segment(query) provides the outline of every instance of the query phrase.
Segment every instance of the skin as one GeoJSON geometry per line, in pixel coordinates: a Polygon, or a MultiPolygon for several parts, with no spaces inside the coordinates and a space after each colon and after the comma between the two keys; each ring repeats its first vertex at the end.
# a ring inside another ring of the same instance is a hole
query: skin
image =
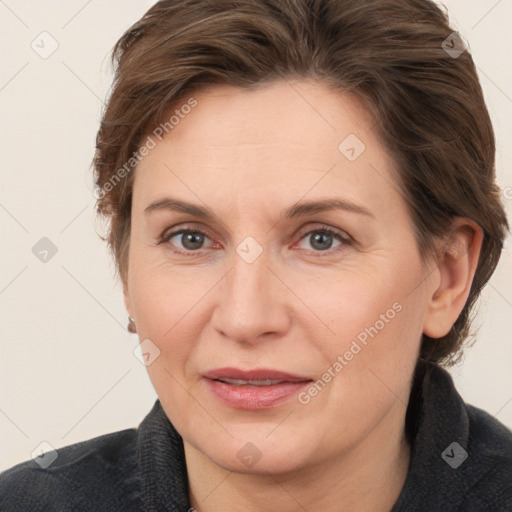
{"type": "Polygon", "coordinates": [[[320,82],[277,82],[252,92],[222,85],[193,95],[199,104],[142,161],[135,172],[128,274],[124,287],[126,308],[135,321],[140,340],[151,339],[161,354],[146,368],[166,414],[183,438],[190,483],[191,504],[200,512],[228,510],[264,511],[269,510],[388,511],[393,507],[405,481],[411,451],[403,436],[406,407],[422,333],[435,337],[446,335],[466,302],[482,242],[482,230],[469,219],[456,219],[451,240],[455,258],[442,254],[438,264],[421,261],[407,204],[396,188],[393,161],[372,130],[375,123],[358,99],[335,92],[320,82]],[[397,303],[402,308],[307,405],[294,397],[270,409],[255,411],[237,410],[216,400],[200,375],[214,367],[271,368],[317,380],[349,349],[353,340],[397,303]],[[342,197],[367,208],[373,216],[340,210],[322,212],[295,219],[283,218],[281,211],[299,201],[342,197]],[[150,203],[168,196],[209,208],[217,215],[212,222],[169,210],[143,211],[150,203]],[[367,148],[355,161],[349,161],[337,147],[350,134],[356,134],[367,148]],[[250,235],[263,250],[260,256],[249,264],[235,250],[250,235]],[[159,244],[161,234],[183,228],[197,229],[206,235],[194,246],[181,234],[159,244]],[[249,468],[236,454],[249,441],[262,456],[249,468]],[[316,230],[327,226],[351,242],[332,239],[315,244],[316,230]]]}

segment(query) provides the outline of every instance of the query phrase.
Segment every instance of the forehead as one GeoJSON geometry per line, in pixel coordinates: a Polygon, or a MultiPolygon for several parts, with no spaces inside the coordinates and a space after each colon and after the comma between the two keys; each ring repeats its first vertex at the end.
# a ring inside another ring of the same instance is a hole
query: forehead
{"type": "Polygon", "coordinates": [[[251,91],[228,86],[217,86],[181,99],[169,112],[169,118],[174,115],[174,124],[157,144],[141,162],[136,171],[136,195],[152,201],[167,188],[174,192],[178,189],[189,198],[200,197],[226,205],[226,197],[258,206],[274,200],[292,202],[305,195],[310,197],[332,195],[337,191],[348,197],[368,203],[379,203],[382,208],[398,197],[394,180],[394,163],[373,132],[375,122],[361,101],[354,97],[332,90],[322,83],[309,81],[280,81],[251,91]],[[196,102],[194,108],[184,108],[191,98],[196,102]]]}
{"type": "MultiPolygon", "coordinates": [[[[310,80],[298,81],[284,81],[262,84],[256,89],[245,89],[224,85],[216,86],[201,90],[192,95],[198,104],[179,120],[179,124],[172,129],[172,139],[176,142],[184,145],[197,142],[197,138],[220,146],[245,144],[249,147],[258,144],[273,147],[280,143],[285,143],[298,146],[297,151],[303,142],[319,143],[321,148],[337,148],[337,141],[348,129],[366,138],[375,123],[361,100],[355,96],[333,90],[324,83],[310,80]]],[[[168,117],[172,116],[173,112],[184,110],[190,97],[182,97],[170,110],[168,117]]]]}

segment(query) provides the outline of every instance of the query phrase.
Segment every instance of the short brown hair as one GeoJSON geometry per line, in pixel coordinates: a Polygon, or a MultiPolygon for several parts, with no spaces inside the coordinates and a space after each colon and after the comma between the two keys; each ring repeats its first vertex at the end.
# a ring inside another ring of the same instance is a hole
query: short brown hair
{"type": "Polygon", "coordinates": [[[160,0],[122,36],[113,49],[114,81],[98,133],[94,163],[96,187],[100,192],[96,210],[110,220],[107,241],[113,253],[120,277],[126,283],[133,179],[137,162],[134,157],[146,134],[168,116],[169,109],[188,94],[218,84],[255,88],[280,79],[296,78],[322,81],[342,92],[352,93],[361,98],[377,120],[375,128],[383,144],[395,158],[402,193],[408,201],[418,246],[424,259],[435,254],[435,242],[447,234],[452,220],[457,216],[470,218],[482,228],[484,236],[479,262],[466,305],[449,333],[438,340],[423,335],[420,358],[449,365],[457,361],[454,357],[470,334],[470,314],[477,298],[497,266],[509,226],[495,181],[495,144],[494,133],[472,57],[466,49],[459,57],[448,52],[444,43],[454,32],[449,25],[448,17],[432,0],[160,0]]]}

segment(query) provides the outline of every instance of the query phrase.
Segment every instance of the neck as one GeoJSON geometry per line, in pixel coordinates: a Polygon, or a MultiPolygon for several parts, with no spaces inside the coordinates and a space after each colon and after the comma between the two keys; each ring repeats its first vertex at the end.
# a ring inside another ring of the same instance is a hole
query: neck
{"type": "MultiPolygon", "coordinates": [[[[410,448],[404,437],[405,410],[397,416],[400,421],[389,424],[385,421],[357,446],[342,454],[323,461],[321,465],[303,467],[283,474],[271,474],[267,472],[248,474],[237,473],[221,468],[201,452],[185,442],[185,452],[189,481],[189,493],[192,507],[199,512],[219,512],[227,510],[244,510],[248,512],[267,510],[291,511],[321,509],[325,512],[389,512],[397,500],[406,480],[410,457],[410,448]]],[[[398,400],[396,406],[404,408],[398,400]]]]}

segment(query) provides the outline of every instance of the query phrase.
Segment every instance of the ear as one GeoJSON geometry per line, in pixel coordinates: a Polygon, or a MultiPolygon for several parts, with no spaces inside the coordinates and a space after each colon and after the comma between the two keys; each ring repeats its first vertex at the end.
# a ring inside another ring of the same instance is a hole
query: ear
{"type": "Polygon", "coordinates": [[[469,295],[475,272],[478,264],[480,252],[483,240],[483,231],[478,224],[467,218],[456,218],[453,223],[451,233],[444,239],[439,251],[439,256],[437,265],[440,278],[440,283],[431,295],[428,306],[423,328],[423,333],[432,338],[439,338],[444,336],[448,333],[463,309],[469,295]]]}

